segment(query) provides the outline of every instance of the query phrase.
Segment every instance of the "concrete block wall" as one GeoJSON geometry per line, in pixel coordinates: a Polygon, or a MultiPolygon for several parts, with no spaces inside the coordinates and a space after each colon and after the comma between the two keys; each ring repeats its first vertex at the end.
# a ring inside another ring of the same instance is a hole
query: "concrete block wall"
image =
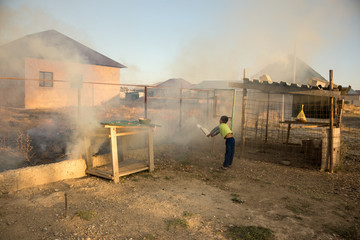
{"type": "Polygon", "coordinates": [[[79,178],[86,176],[85,172],[86,168],[85,160],[81,159],[76,159],[74,160],[67,160],[57,163],[43,165],[11,170],[0,173],[0,194],[32,187],[68,179],[79,178]]]}

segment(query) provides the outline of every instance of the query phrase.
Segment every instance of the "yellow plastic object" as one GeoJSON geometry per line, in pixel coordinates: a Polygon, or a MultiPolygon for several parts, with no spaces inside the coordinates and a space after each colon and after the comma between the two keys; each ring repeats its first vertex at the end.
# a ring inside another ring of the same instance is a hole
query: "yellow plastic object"
{"type": "Polygon", "coordinates": [[[304,105],[302,105],[302,108],[299,114],[297,115],[296,120],[300,122],[305,122],[303,123],[307,122],[305,114],[303,110],[304,105]]]}

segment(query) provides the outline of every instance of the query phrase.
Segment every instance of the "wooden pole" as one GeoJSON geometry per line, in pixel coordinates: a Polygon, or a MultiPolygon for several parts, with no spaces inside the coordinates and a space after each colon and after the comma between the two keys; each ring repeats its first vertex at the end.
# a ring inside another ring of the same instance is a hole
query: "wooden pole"
{"type": "MultiPolygon", "coordinates": [[[[241,129],[241,138],[242,144],[241,146],[240,157],[243,156],[244,151],[245,147],[246,131],[246,114],[247,96],[247,90],[245,87],[243,90],[242,112],[241,129]]],[[[244,75],[243,79],[246,78],[246,69],[244,69],[244,75]]]]}
{"type": "MultiPolygon", "coordinates": [[[[330,154],[330,165],[329,169],[332,174],[334,171],[334,162],[333,139],[333,125],[334,105],[334,97],[330,97],[330,131],[329,136],[330,154]]],[[[334,90],[333,89],[333,70],[330,70],[329,73],[330,91],[334,90]]]]}
{"type": "Polygon", "coordinates": [[[255,129],[255,142],[257,139],[258,125],[259,114],[258,112],[256,116],[255,129]]]}
{"type": "Polygon", "coordinates": [[[65,210],[64,217],[66,218],[67,217],[68,209],[68,205],[67,194],[65,191],[64,195],[65,205],[65,210]]]}
{"type": "Polygon", "coordinates": [[[147,86],[145,86],[144,89],[144,99],[145,103],[144,101],[145,107],[144,105],[145,109],[145,113],[144,114],[146,119],[148,115],[147,112],[147,99],[148,101],[147,96],[147,86]]]}
{"type": "Polygon", "coordinates": [[[270,97],[270,92],[268,92],[267,106],[267,110],[266,125],[265,139],[265,143],[267,143],[268,137],[268,131],[269,117],[269,113],[270,97]]]}
{"type": "Polygon", "coordinates": [[[232,132],[233,130],[234,122],[235,110],[236,94],[236,89],[234,89],[233,98],[233,103],[232,112],[231,127],[232,132]]]}

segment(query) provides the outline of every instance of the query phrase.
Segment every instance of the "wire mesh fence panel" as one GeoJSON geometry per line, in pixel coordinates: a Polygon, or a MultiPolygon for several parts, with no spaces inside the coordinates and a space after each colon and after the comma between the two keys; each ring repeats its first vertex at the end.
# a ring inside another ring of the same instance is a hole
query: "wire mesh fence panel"
{"type": "MultiPolygon", "coordinates": [[[[294,145],[302,146],[304,141],[321,139],[322,127],[317,126],[322,123],[329,124],[329,98],[323,97],[313,97],[289,94],[277,94],[248,89],[246,100],[246,109],[242,109],[245,91],[241,89],[200,89],[177,88],[116,84],[102,84],[100,80],[92,82],[75,82],[71,79],[65,80],[53,80],[52,84],[43,84],[47,79],[35,79],[31,80],[20,80],[27,85],[24,103],[21,109],[8,111],[11,116],[4,117],[8,131],[1,131],[1,146],[11,145],[16,148],[17,135],[15,130],[20,122],[25,123],[24,131],[28,131],[35,140],[38,150],[44,153],[48,151],[57,151],[64,155],[79,155],[82,151],[81,140],[84,135],[90,132],[94,132],[104,127],[100,123],[119,120],[133,121],[147,117],[155,126],[156,142],[166,142],[179,135],[187,140],[197,139],[201,133],[197,128],[198,124],[210,130],[218,124],[220,116],[225,115],[229,117],[229,125],[233,130],[235,138],[239,139],[242,132],[242,119],[246,113],[245,135],[248,148],[259,149],[269,146],[277,145],[280,152],[284,150],[283,146],[294,145]],[[302,108],[307,120],[306,124],[296,122],[296,117],[302,108]],[[60,143],[56,140],[59,136],[65,140],[60,143]]],[[[348,136],[355,138],[360,136],[358,129],[346,125],[343,130],[348,132],[348,136]]],[[[99,148],[100,142],[95,147],[99,148]]]]}
{"type": "MultiPolygon", "coordinates": [[[[246,137],[249,141],[261,144],[270,143],[275,143],[281,145],[285,143],[296,144],[301,144],[301,140],[312,139],[317,139],[321,138],[321,127],[311,126],[301,126],[296,121],[296,116],[299,112],[301,108],[299,108],[300,102],[294,102],[294,95],[286,94],[273,94],[249,89],[248,94],[246,108],[246,137]],[[289,127],[289,123],[291,123],[291,130],[288,137],[289,127]]],[[[312,109],[313,113],[323,113],[324,105],[322,101],[320,105],[315,103],[307,107],[307,109],[312,109]]],[[[320,116],[324,118],[314,118],[310,114],[307,118],[308,123],[313,122],[319,123],[320,122],[327,123],[329,119],[324,119],[325,115],[320,116]]]]}

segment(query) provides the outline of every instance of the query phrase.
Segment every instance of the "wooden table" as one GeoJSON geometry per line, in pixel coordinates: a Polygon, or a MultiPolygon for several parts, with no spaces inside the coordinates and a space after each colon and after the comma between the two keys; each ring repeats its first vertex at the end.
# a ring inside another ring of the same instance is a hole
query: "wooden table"
{"type": "Polygon", "coordinates": [[[151,173],[154,169],[154,159],[153,136],[153,127],[146,125],[125,126],[117,125],[109,125],[107,124],[103,127],[110,130],[110,134],[107,136],[111,138],[111,161],[112,169],[97,167],[93,167],[93,162],[91,146],[90,137],[88,136],[84,139],[86,152],[85,156],[87,165],[86,173],[97,176],[113,180],[115,183],[119,182],[119,177],[142,171],[149,170],[151,173]],[[139,134],[143,134],[143,133],[147,134],[148,156],[148,163],[142,162],[135,162],[125,158],[123,154],[126,150],[126,142],[121,140],[121,137],[126,136],[139,134]],[[120,157],[122,161],[119,164],[118,153],[117,137],[120,137],[122,151],[121,152],[120,157]]]}

